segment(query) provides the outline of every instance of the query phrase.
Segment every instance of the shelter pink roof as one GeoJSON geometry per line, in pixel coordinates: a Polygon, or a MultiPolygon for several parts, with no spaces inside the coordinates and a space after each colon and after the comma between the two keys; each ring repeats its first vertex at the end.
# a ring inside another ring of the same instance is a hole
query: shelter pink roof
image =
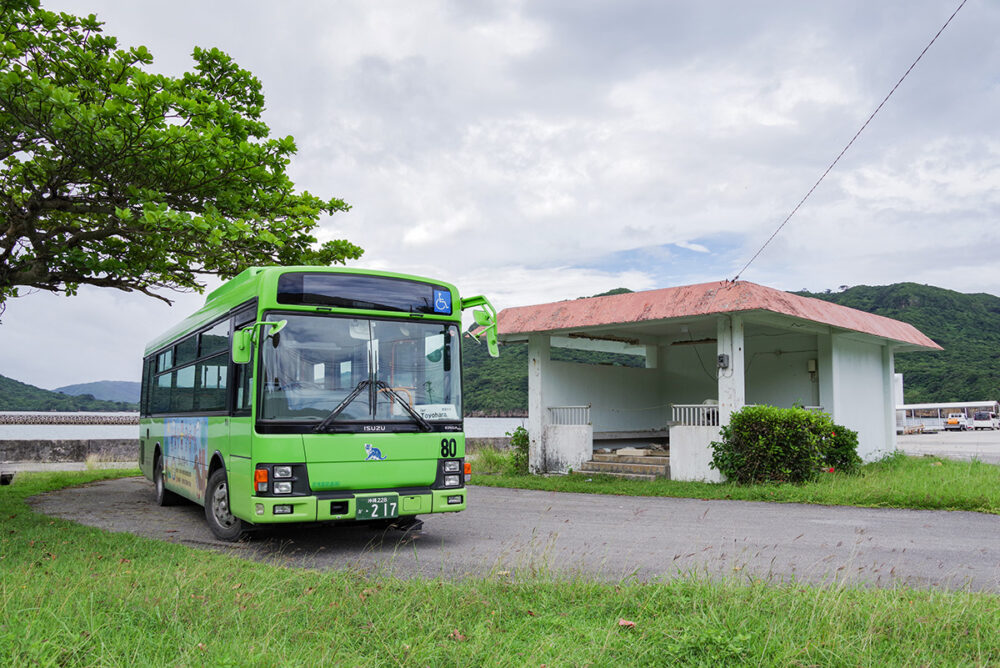
{"type": "Polygon", "coordinates": [[[804,297],[745,281],[725,281],[600,297],[596,297],[505,309],[498,314],[498,331],[501,336],[539,332],[553,332],[608,325],[639,323],[717,314],[764,311],[871,335],[923,348],[941,350],[940,346],[910,324],[817,299],[804,297]]]}

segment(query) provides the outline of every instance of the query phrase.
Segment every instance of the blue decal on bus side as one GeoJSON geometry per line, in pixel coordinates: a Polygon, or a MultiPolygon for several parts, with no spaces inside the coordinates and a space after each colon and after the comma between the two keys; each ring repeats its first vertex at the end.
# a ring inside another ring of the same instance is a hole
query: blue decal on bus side
{"type": "Polygon", "coordinates": [[[181,488],[190,498],[199,499],[203,498],[207,481],[207,468],[208,464],[207,449],[208,417],[194,418],[165,418],[164,423],[164,475],[174,488],[181,488]]]}

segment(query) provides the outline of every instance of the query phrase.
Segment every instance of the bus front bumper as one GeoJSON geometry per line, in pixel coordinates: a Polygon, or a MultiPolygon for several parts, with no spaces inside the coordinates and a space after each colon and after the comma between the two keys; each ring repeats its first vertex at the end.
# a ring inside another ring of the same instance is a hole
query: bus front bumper
{"type": "MultiPolygon", "coordinates": [[[[394,493],[381,493],[346,495],[342,498],[308,496],[290,497],[256,497],[252,499],[253,516],[244,519],[254,524],[269,524],[357,520],[364,521],[383,519],[382,517],[358,517],[358,505],[366,499],[383,498],[394,493]]],[[[428,493],[398,495],[396,511],[399,517],[445,512],[458,512],[466,509],[467,487],[448,490],[432,490],[428,493]]]]}

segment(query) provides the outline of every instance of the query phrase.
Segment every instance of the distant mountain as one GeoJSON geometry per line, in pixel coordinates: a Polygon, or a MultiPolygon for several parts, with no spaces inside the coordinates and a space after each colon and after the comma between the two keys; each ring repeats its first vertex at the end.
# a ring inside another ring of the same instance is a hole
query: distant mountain
{"type": "Polygon", "coordinates": [[[7,411],[125,411],[138,410],[137,403],[118,401],[105,401],[99,400],[88,394],[77,396],[50,391],[5,377],[0,374],[0,410],[7,411]]]}
{"type": "Polygon", "coordinates": [[[941,288],[913,283],[900,283],[886,286],[855,286],[839,292],[797,293],[910,323],[943,347],[944,351],[907,353],[895,357],[895,370],[904,375],[904,393],[906,403],[994,400],[1000,399],[1000,297],[985,293],[965,294],[941,288]]]}
{"type": "Polygon", "coordinates": [[[141,383],[133,381],[98,381],[86,383],[69,385],[57,388],[52,391],[75,396],[88,394],[100,400],[134,403],[139,403],[141,383]]]}

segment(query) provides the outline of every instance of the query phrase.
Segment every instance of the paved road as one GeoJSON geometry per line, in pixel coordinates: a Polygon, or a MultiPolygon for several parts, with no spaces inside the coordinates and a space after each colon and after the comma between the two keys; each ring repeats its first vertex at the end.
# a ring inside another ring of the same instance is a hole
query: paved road
{"type": "Polygon", "coordinates": [[[934,455],[952,459],[969,460],[975,458],[987,463],[1000,464],[1000,431],[984,431],[950,432],[943,431],[935,433],[903,435],[897,436],[897,447],[910,455],[934,455]]]}
{"type": "Polygon", "coordinates": [[[463,513],[427,516],[423,533],[401,541],[399,532],[379,532],[366,527],[314,527],[261,532],[234,546],[216,542],[203,522],[202,508],[192,505],[161,509],[153,503],[153,485],[142,478],[126,478],[45,494],[30,501],[37,511],[91,525],[293,566],[322,569],[355,568],[398,575],[452,578],[491,575],[511,578],[538,572],[565,579],[583,575],[611,581],[632,577],[642,580],[667,579],[686,573],[823,582],[836,581],[866,583],[877,586],[904,585],[1000,591],[1000,516],[961,512],[897,510],[720,501],[605,496],[471,487],[469,509],[463,513]]]}

